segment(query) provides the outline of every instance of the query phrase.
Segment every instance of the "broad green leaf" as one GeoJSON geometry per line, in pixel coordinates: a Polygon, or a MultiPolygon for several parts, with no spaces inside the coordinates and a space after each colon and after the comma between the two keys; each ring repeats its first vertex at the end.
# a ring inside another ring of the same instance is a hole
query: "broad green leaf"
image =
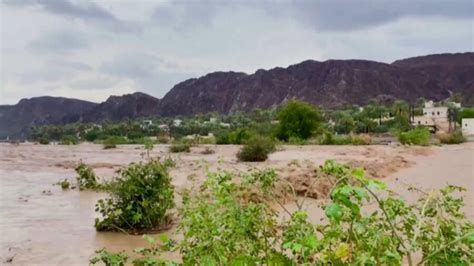
{"type": "Polygon", "coordinates": [[[334,203],[333,203],[329,205],[328,205],[325,210],[325,213],[328,218],[338,221],[340,220],[343,214],[342,208],[338,204],[334,203]]]}

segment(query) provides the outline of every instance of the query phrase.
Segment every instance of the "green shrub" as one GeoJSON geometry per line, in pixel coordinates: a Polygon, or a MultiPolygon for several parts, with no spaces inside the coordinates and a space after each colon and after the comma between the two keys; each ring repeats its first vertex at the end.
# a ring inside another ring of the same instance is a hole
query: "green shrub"
{"type": "Polygon", "coordinates": [[[74,169],[78,175],[77,179],[79,188],[80,190],[87,189],[96,189],[100,187],[99,182],[98,184],[98,179],[92,168],[88,166],[82,162],[80,162],[78,166],[74,169]]]}
{"type": "Polygon", "coordinates": [[[191,145],[189,143],[185,142],[178,142],[180,143],[176,143],[172,144],[169,148],[169,151],[173,153],[190,152],[191,145]]]}
{"type": "Polygon", "coordinates": [[[444,134],[438,136],[440,143],[445,144],[458,144],[466,142],[466,138],[462,135],[462,132],[458,130],[452,133],[444,134]]]}
{"type": "Polygon", "coordinates": [[[118,144],[126,144],[127,142],[127,141],[124,137],[114,136],[110,136],[108,137],[102,141],[103,147],[105,149],[109,149],[116,148],[118,144]]]}
{"type": "Polygon", "coordinates": [[[44,137],[40,137],[38,141],[39,143],[43,145],[47,145],[50,144],[50,141],[47,137],[43,136],[44,137]]]}
{"type": "Polygon", "coordinates": [[[301,139],[297,137],[290,137],[288,140],[288,144],[295,145],[304,145],[308,144],[308,141],[304,139],[301,139]]]}
{"type": "Polygon", "coordinates": [[[71,187],[70,182],[66,179],[59,181],[55,184],[61,186],[62,189],[65,190],[69,189],[71,187]]]}
{"type": "Polygon", "coordinates": [[[224,130],[216,133],[216,138],[215,143],[218,144],[223,145],[230,144],[239,145],[243,144],[251,137],[251,133],[247,129],[243,128],[240,128],[233,131],[224,130]]]}
{"type": "Polygon", "coordinates": [[[103,200],[99,200],[96,206],[96,211],[100,212],[103,218],[95,220],[95,226],[98,231],[137,231],[161,229],[170,223],[169,210],[174,207],[174,191],[169,174],[169,169],[172,165],[172,161],[166,160],[164,163],[157,160],[151,160],[145,163],[131,164],[126,168],[121,170],[120,175],[111,183],[109,188],[110,198],[103,200]]]}
{"type": "Polygon", "coordinates": [[[271,138],[255,135],[250,138],[237,154],[237,158],[241,161],[253,162],[264,161],[268,158],[268,155],[276,150],[275,143],[271,138]]]}
{"type": "Polygon", "coordinates": [[[398,138],[398,139],[402,144],[423,145],[428,145],[429,143],[430,137],[431,135],[428,129],[424,127],[417,127],[417,128],[404,132],[399,133],[398,138]]]}
{"type": "Polygon", "coordinates": [[[277,135],[279,139],[284,141],[288,141],[290,137],[298,138],[303,140],[307,139],[313,135],[313,134],[319,127],[322,119],[318,109],[311,105],[307,103],[295,100],[292,100],[283,107],[278,114],[279,123],[279,127],[277,135]]]}
{"type": "Polygon", "coordinates": [[[59,143],[61,145],[77,145],[79,141],[78,140],[75,136],[71,135],[66,135],[68,136],[64,136],[59,143]]]}

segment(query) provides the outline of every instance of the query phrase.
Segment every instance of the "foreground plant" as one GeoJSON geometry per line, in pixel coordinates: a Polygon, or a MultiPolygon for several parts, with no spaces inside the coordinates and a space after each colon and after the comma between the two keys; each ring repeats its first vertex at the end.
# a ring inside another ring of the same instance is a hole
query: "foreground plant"
{"type": "Polygon", "coordinates": [[[100,199],[96,205],[96,211],[100,212],[103,218],[95,220],[95,226],[98,231],[115,231],[136,232],[160,229],[168,225],[171,221],[169,211],[174,205],[174,191],[168,171],[173,164],[169,159],[162,162],[158,160],[150,160],[145,163],[132,164],[120,172],[120,176],[109,185],[110,198],[104,200],[100,199]]]}
{"type": "MultiPolygon", "coordinates": [[[[297,207],[296,211],[290,212],[276,197],[277,182],[283,182],[273,170],[256,171],[248,174],[236,174],[225,172],[211,173],[200,191],[192,195],[184,195],[179,231],[185,236],[176,246],[183,256],[183,265],[404,265],[471,265],[474,261],[474,226],[460,210],[464,201],[452,194],[464,189],[452,186],[426,193],[415,203],[409,204],[389,190],[383,182],[366,177],[363,169],[355,169],[327,160],[319,172],[322,178],[327,178],[332,185],[329,195],[329,202],[323,207],[325,216],[321,223],[313,224],[308,217],[303,200],[297,196],[291,184],[287,183],[297,207]],[[291,219],[282,223],[278,221],[278,209],[272,206],[279,206],[291,219]],[[418,261],[414,261],[413,254],[417,254],[418,261]],[[238,181],[233,179],[238,176],[238,181]]],[[[142,257],[151,264],[134,264],[139,265],[164,265],[161,252],[155,247],[157,260],[152,261],[149,253],[142,257]]]]}

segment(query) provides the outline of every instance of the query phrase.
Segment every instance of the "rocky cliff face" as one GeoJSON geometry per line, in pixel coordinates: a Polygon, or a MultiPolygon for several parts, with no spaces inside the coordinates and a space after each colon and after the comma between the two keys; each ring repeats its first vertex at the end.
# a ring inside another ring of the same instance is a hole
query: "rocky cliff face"
{"type": "Polygon", "coordinates": [[[58,97],[46,97],[40,97],[28,99],[22,99],[17,105],[0,106],[0,138],[13,137],[25,137],[33,125],[56,124],[70,123],[78,121],[84,113],[93,108],[98,104],[81,100],[58,97]]]}
{"type": "Polygon", "coordinates": [[[466,93],[467,87],[474,82],[474,53],[452,54],[433,55],[400,60],[390,64],[361,60],[330,60],[322,62],[309,60],[284,68],[276,68],[268,70],[259,70],[253,74],[247,75],[242,73],[228,72],[212,73],[197,79],[191,79],[178,84],[161,100],[159,113],[165,116],[171,116],[185,114],[205,113],[215,111],[226,113],[237,111],[249,111],[255,108],[267,108],[271,106],[280,104],[288,99],[295,98],[325,107],[331,108],[351,104],[364,104],[373,98],[398,99],[413,101],[421,97],[434,100],[442,100],[456,93],[466,93]]]}
{"type": "Polygon", "coordinates": [[[158,116],[158,111],[159,99],[153,97],[144,93],[136,92],[138,93],[128,94],[121,96],[111,96],[104,102],[99,104],[83,115],[80,121],[87,122],[116,121],[141,117],[158,116]]]}

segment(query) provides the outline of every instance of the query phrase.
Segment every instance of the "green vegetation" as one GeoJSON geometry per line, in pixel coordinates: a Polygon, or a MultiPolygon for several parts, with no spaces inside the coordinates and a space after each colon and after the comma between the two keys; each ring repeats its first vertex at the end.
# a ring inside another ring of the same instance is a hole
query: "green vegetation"
{"type": "Polygon", "coordinates": [[[289,102],[279,111],[278,116],[279,122],[280,120],[277,136],[280,140],[288,141],[288,139],[292,137],[305,140],[313,135],[320,125],[322,119],[319,111],[313,106],[307,103],[295,100],[289,102]]]}
{"type": "MultiPolygon", "coordinates": [[[[415,106],[410,106],[406,101],[397,101],[389,105],[384,105],[375,100],[371,100],[364,106],[346,106],[336,109],[319,109],[314,105],[300,101],[292,100],[281,106],[264,110],[256,109],[247,113],[238,112],[225,115],[216,113],[198,114],[193,116],[168,118],[160,117],[147,118],[152,122],[139,120],[96,124],[70,124],[59,126],[39,126],[33,128],[29,139],[36,142],[49,143],[49,140],[71,144],[86,141],[103,144],[105,149],[131,144],[148,145],[146,143],[161,144],[189,142],[193,145],[206,144],[228,144],[241,145],[246,143],[252,135],[259,135],[274,138],[286,143],[295,145],[320,144],[329,144],[364,145],[368,140],[365,134],[372,136],[380,134],[387,136],[398,137],[401,132],[406,132],[412,129],[410,122],[410,114],[422,115],[424,99],[419,99],[415,106]]],[[[448,100],[442,104],[448,106],[448,118],[452,126],[456,129],[463,118],[474,117],[474,108],[458,108],[448,100]]]]}
{"type": "Polygon", "coordinates": [[[466,138],[463,136],[461,131],[459,130],[456,131],[452,133],[444,134],[438,136],[440,143],[445,144],[459,144],[465,142],[466,142],[466,138]]]}
{"type": "Polygon", "coordinates": [[[67,135],[63,137],[62,137],[60,142],[58,143],[61,145],[76,145],[80,142],[79,141],[75,136],[71,135],[67,135]]]}
{"type": "Polygon", "coordinates": [[[174,143],[169,147],[169,151],[173,153],[190,152],[191,145],[187,142],[176,142],[178,143],[174,143]]]}
{"type": "Polygon", "coordinates": [[[428,129],[424,127],[417,127],[417,128],[404,132],[399,133],[398,140],[403,144],[417,145],[421,145],[425,146],[429,144],[429,142],[431,135],[428,129]]]}
{"type": "Polygon", "coordinates": [[[99,185],[98,179],[92,168],[88,166],[84,163],[80,162],[76,168],[75,169],[75,170],[78,175],[77,179],[78,185],[80,190],[89,189],[99,189],[100,187],[100,183],[99,185]]]}
{"type": "Polygon", "coordinates": [[[50,140],[46,137],[40,137],[38,140],[39,143],[43,145],[47,145],[50,144],[50,140]]]}
{"type": "Polygon", "coordinates": [[[335,136],[331,133],[330,132],[326,132],[320,142],[321,145],[369,145],[373,142],[372,141],[371,137],[368,135],[362,135],[364,134],[356,135],[352,134],[341,136],[335,136]]]}
{"type": "Polygon", "coordinates": [[[460,112],[458,113],[457,117],[457,121],[460,125],[463,118],[474,118],[474,108],[465,108],[460,112]]]}
{"type": "Polygon", "coordinates": [[[101,213],[103,219],[96,219],[95,226],[98,231],[117,231],[132,232],[154,230],[162,228],[170,223],[169,210],[174,207],[174,191],[168,171],[173,164],[169,159],[162,162],[155,160],[150,160],[145,163],[131,164],[126,168],[121,170],[120,175],[109,186],[110,197],[106,199],[100,199],[96,205],[96,211],[101,213]]]}
{"type": "Polygon", "coordinates": [[[240,161],[253,162],[265,161],[270,153],[274,152],[276,148],[275,143],[271,138],[255,135],[250,138],[237,154],[237,157],[240,161]]]}
{"type": "MultiPolygon", "coordinates": [[[[455,195],[464,189],[450,185],[438,191],[423,192],[418,201],[410,204],[390,191],[382,181],[367,177],[362,169],[353,169],[328,160],[317,173],[318,177],[330,181],[329,200],[322,206],[325,216],[321,223],[313,224],[304,210],[304,199],[290,192],[295,189],[277,176],[274,170],[269,169],[236,175],[228,172],[210,173],[201,190],[183,195],[183,206],[180,211],[181,220],[178,229],[183,236],[181,241],[175,242],[164,236],[160,237],[160,244],[146,236],[151,248],[138,248],[139,257],[133,261],[133,265],[175,265],[180,264],[163,258],[163,252],[170,250],[179,250],[182,256],[182,265],[402,265],[468,265],[473,264],[474,226],[461,211],[463,200],[455,195]],[[297,210],[291,211],[282,206],[277,193],[281,183],[286,184],[297,210]],[[275,206],[281,206],[291,219],[284,221],[279,219],[275,206]]],[[[117,261],[124,264],[128,256],[123,253],[111,253],[101,249],[91,263],[117,261]]]]}
{"type": "Polygon", "coordinates": [[[55,184],[61,186],[61,187],[63,190],[67,190],[72,187],[71,186],[71,185],[69,181],[67,180],[69,179],[66,179],[59,181],[55,184]]]}

